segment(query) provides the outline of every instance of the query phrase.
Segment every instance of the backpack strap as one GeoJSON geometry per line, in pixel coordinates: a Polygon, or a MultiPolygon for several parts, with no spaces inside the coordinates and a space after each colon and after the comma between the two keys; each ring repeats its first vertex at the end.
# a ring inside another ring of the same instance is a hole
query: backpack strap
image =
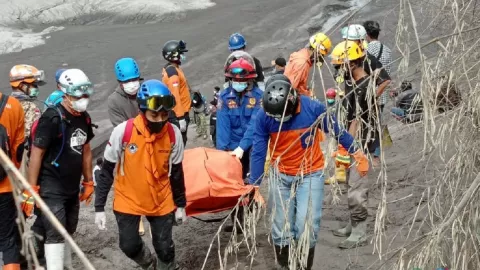
{"type": "Polygon", "coordinates": [[[120,165],[120,172],[123,177],[125,175],[124,170],[124,165],[125,155],[124,153],[128,144],[129,143],[132,136],[132,134],[134,126],[134,118],[131,118],[127,120],[122,139],[122,145],[121,143],[122,150],[121,148],[120,165]]]}
{"type": "Polygon", "coordinates": [[[4,94],[3,93],[0,99],[0,118],[8,101],[9,96],[8,96],[4,94]]]}
{"type": "Polygon", "coordinates": [[[173,145],[174,146],[176,142],[176,138],[173,126],[172,125],[170,122],[167,122],[167,130],[169,137],[171,146],[172,146],[173,149],[173,145]]]}
{"type": "Polygon", "coordinates": [[[383,53],[383,48],[384,46],[382,42],[380,48],[379,53],[377,58],[379,62],[383,53]]]}

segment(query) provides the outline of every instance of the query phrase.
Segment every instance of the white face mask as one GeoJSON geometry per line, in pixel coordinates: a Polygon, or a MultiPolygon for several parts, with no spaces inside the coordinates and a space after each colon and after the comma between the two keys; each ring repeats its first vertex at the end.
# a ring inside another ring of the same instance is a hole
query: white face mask
{"type": "Polygon", "coordinates": [[[76,101],[71,101],[72,107],[72,109],[78,112],[85,112],[89,103],[89,98],[82,98],[76,101]]]}
{"type": "Polygon", "coordinates": [[[140,87],[140,82],[138,81],[133,81],[126,83],[122,84],[124,92],[128,94],[129,95],[135,95],[140,87]]]}

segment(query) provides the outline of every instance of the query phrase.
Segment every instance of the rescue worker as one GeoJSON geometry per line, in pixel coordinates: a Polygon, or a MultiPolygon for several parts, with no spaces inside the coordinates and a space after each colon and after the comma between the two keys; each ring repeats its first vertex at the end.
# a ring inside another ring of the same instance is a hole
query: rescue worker
{"type": "Polygon", "coordinates": [[[315,95],[308,86],[308,77],[312,66],[316,63],[322,64],[324,62],[324,58],[329,52],[331,48],[331,41],[328,36],[323,33],[318,33],[310,37],[307,47],[291,54],[287,65],[286,66],[284,73],[289,79],[292,82],[293,88],[297,90],[299,94],[312,97],[315,95]]]}
{"type": "Polygon", "coordinates": [[[194,120],[195,118],[197,136],[199,137],[203,137],[204,140],[207,139],[207,129],[206,108],[206,102],[204,97],[200,92],[196,91],[193,94],[192,101],[192,105],[194,113],[194,120]]]}
{"type": "Polygon", "coordinates": [[[137,116],[139,112],[136,100],[136,94],[140,86],[141,77],[140,70],[136,62],[133,58],[121,58],[115,63],[114,70],[119,86],[108,98],[108,111],[110,120],[114,128],[115,126],[129,119],[137,116]]]}
{"type": "Polygon", "coordinates": [[[368,161],[364,154],[354,146],[354,138],[339,126],[334,116],[326,117],[316,126],[312,126],[327,109],[323,104],[304,95],[299,95],[294,89],[287,77],[267,83],[263,100],[263,107],[258,112],[254,128],[253,147],[251,161],[251,173],[248,183],[259,188],[264,174],[264,163],[266,159],[267,149],[270,149],[272,162],[278,162],[279,180],[270,182],[269,207],[273,212],[272,237],[279,266],[283,269],[293,269],[293,265],[300,262],[289,262],[289,246],[302,240],[309,239],[308,256],[306,265],[301,265],[301,269],[312,269],[316,244],[318,237],[322,212],[324,181],[324,157],[320,145],[321,139],[318,132],[319,127],[326,133],[332,133],[341,145],[345,147],[358,163],[357,168],[360,175],[365,175],[368,171],[368,161]],[[311,224],[312,228],[306,231],[307,224],[311,224]],[[284,228],[288,228],[285,233],[284,228]]]}
{"type": "Polygon", "coordinates": [[[56,105],[60,103],[62,103],[61,102],[63,98],[63,93],[61,89],[61,85],[59,83],[59,79],[61,75],[66,69],[58,69],[55,74],[56,88],[56,90],[51,93],[47,98],[45,101],[44,110],[45,111],[46,110],[48,106],[56,105]]]}
{"type": "MultiPolygon", "coordinates": [[[[59,80],[64,96],[62,103],[54,107],[49,107],[42,115],[38,122],[33,140],[33,146],[30,156],[28,179],[29,183],[42,198],[59,221],[69,234],[73,234],[76,230],[79,216],[80,202],[89,203],[94,190],[92,171],[92,154],[90,142],[94,136],[90,116],[86,111],[90,97],[93,93],[93,85],[83,71],[76,69],[67,69],[61,75],[59,80]],[[83,192],[80,193],[80,183],[82,175],[84,180],[82,182],[83,192]]],[[[36,221],[42,222],[45,230],[45,242],[44,246],[46,265],[49,270],[63,270],[64,266],[72,270],[71,251],[70,246],[64,242],[63,237],[44,215],[40,214],[36,221]]],[[[30,216],[34,206],[34,202],[31,194],[26,189],[23,193],[22,208],[26,215],[30,216]]]]}
{"type": "MultiPolygon", "coordinates": [[[[385,70],[390,76],[391,73],[391,66],[392,60],[391,51],[389,47],[378,41],[378,37],[380,32],[380,27],[378,22],[374,21],[366,21],[363,25],[366,31],[366,40],[368,44],[367,50],[369,54],[374,56],[381,63],[385,70]]],[[[380,113],[383,113],[383,110],[388,100],[389,95],[388,91],[383,91],[378,100],[379,108],[380,113]]],[[[380,147],[377,148],[374,154],[374,159],[377,164],[381,163],[380,162],[380,147]]]]}
{"type": "Polygon", "coordinates": [[[252,143],[253,130],[249,128],[258,110],[261,106],[260,103],[263,91],[254,85],[254,80],[257,75],[252,60],[248,61],[244,58],[240,58],[232,63],[227,70],[225,76],[230,78],[230,86],[221,92],[217,106],[216,144],[216,148],[220,150],[231,151],[231,154],[237,157],[242,162],[242,174],[244,180],[249,170],[250,150],[252,143]]]}
{"type": "Polygon", "coordinates": [[[220,92],[220,87],[216,86],[215,85],[213,98],[210,102],[210,111],[209,109],[210,117],[210,136],[214,147],[216,148],[216,130],[217,112],[217,108],[218,100],[220,92]]]}
{"type": "Polygon", "coordinates": [[[169,62],[164,67],[162,71],[162,80],[164,84],[166,84],[175,98],[177,106],[170,112],[170,122],[176,125],[180,130],[182,134],[184,145],[187,143],[187,131],[190,120],[189,112],[191,107],[191,90],[183,71],[180,67],[181,65],[186,59],[185,53],[188,52],[186,44],[183,40],[170,40],[164,44],[162,52],[164,59],[169,62]]]}
{"type": "Polygon", "coordinates": [[[120,248],[125,255],[137,263],[142,269],[173,270],[175,265],[175,247],[172,237],[172,228],[175,222],[179,224],[186,220],[185,207],[186,203],[184,177],[182,165],[184,147],[181,133],[178,127],[168,122],[169,113],[175,106],[175,98],[165,84],[157,80],[149,80],[142,83],[137,95],[138,106],[141,112],[138,116],[115,127],[111,135],[104,154],[104,162],[97,183],[95,203],[95,222],[100,229],[104,230],[107,222],[104,209],[109,191],[115,178],[115,197],[113,208],[119,230],[119,240],[120,248]],[[152,234],[152,243],[157,256],[152,256],[151,252],[137,232],[140,219],[144,215],[150,223],[152,234]],[[114,170],[118,162],[117,171],[114,177],[114,170]]]}
{"type": "MultiPolygon", "coordinates": [[[[108,111],[110,120],[114,128],[126,120],[136,117],[139,114],[138,107],[136,100],[136,95],[140,87],[140,83],[142,80],[140,70],[136,61],[132,58],[121,58],[115,63],[114,68],[115,73],[119,86],[108,98],[108,111]]],[[[145,232],[143,222],[144,221],[140,220],[139,227],[139,234],[143,236],[145,232]]]]}
{"type": "MultiPolygon", "coordinates": [[[[228,47],[230,51],[230,52],[241,51],[245,51],[246,49],[247,42],[245,38],[242,34],[238,33],[233,33],[229,38],[229,43],[228,47]]],[[[263,91],[265,90],[263,68],[260,61],[257,58],[252,56],[253,60],[254,60],[255,68],[257,76],[255,79],[255,83],[258,88],[263,91]]],[[[230,79],[226,78],[225,82],[228,82],[229,80],[230,79]]]]}
{"type": "MultiPolygon", "coordinates": [[[[11,184],[3,168],[0,168],[0,253],[2,253],[3,266],[3,270],[20,270],[20,251],[22,247],[21,240],[16,220],[17,218],[17,210],[15,201],[13,196],[11,184]]],[[[19,168],[21,163],[24,149],[25,115],[21,103],[17,99],[4,94],[0,94],[0,137],[1,143],[0,147],[7,153],[15,166],[19,168]]]]}
{"type": "MultiPolygon", "coordinates": [[[[378,110],[375,100],[375,84],[364,68],[364,58],[366,53],[362,49],[356,42],[350,41],[343,41],[336,46],[332,52],[332,64],[340,66],[341,72],[345,76],[345,80],[350,79],[352,90],[348,97],[347,118],[347,126],[350,134],[360,141],[361,149],[365,152],[373,154],[376,148],[379,144],[379,135],[376,117],[378,110]],[[351,75],[351,79],[346,77],[351,75]]],[[[366,233],[368,212],[367,206],[368,200],[368,188],[369,182],[367,177],[361,179],[350,170],[349,180],[348,201],[350,212],[350,220],[347,226],[333,232],[335,236],[349,237],[338,245],[341,248],[348,249],[367,244],[367,237],[366,233]]],[[[344,157],[346,167],[350,166],[348,157],[344,157]]],[[[342,156],[341,147],[338,154],[342,156]]]]}
{"type": "Polygon", "coordinates": [[[275,71],[274,74],[284,74],[286,64],[286,60],[282,57],[279,57],[272,61],[272,66],[273,66],[275,71]]]}
{"type": "Polygon", "coordinates": [[[9,75],[10,79],[10,83],[12,90],[12,96],[19,100],[25,114],[25,133],[27,137],[30,133],[30,131],[33,123],[39,118],[41,114],[40,110],[34,102],[39,94],[38,82],[36,76],[39,72],[37,68],[33,66],[29,65],[15,65],[10,71],[9,75]]]}
{"type": "Polygon", "coordinates": [[[395,103],[391,110],[392,115],[398,120],[404,123],[413,123],[419,121],[423,118],[423,104],[420,92],[412,88],[412,84],[408,81],[403,81],[398,92],[396,91],[392,92],[392,95],[395,96],[395,103]]]}

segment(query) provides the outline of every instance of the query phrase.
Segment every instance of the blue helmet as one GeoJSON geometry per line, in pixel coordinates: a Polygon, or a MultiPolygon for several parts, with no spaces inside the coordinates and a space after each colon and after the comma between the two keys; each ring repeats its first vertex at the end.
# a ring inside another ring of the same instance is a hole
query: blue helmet
{"type": "Polygon", "coordinates": [[[55,74],[55,79],[58,84],[61,75],[66,69],[58,69],[55,74]]]}
{"type": "Polygon", "coordinates": [[[114,68],[117,79],[117,80],[122,82],[127,81],[133,79],[139,79],[140,77],[140,71],[136,62],[133,58],[120,58],[116,63],[114,68]]]}
{"type": "Polygon", "coordinates": [[[158,111],[164,110],[165,111],[169,111],[173,109],[176,103],[174,97],[166,85],[162,82],[158,80],[153,79],[143,82],[137,94],[137,100],[139,108],[143,113],[147,110],[158,111]]]}
{"type": "Polygon", "coordinates": [[[231,35],[229,39],[229,50],[231,50],[231,51],[240,49],[244,48],[247,44],[246,40],[245,40],[244,36],[239,33],[235,33],[231,35]]]}

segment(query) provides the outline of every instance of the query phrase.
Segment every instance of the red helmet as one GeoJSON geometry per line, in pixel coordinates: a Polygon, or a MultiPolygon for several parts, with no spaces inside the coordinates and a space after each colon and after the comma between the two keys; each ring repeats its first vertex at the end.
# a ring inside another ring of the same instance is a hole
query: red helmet
{"type": "Polygon", "coordinates": [[[254,65],[253,65],[248,61],[242,58],[239,58],[241,59],[236,60],[228,67],[226,71],[225,76],[230,78],[249,79],[256,78],[257,74],[254,65]]]}
{"type": "Polygon", "coordinates": [[[336,95],[336,93],[335,89],[331,88],[329,88],[326,92],[326,97],[331,99],[335,99],[336,95]]]}

